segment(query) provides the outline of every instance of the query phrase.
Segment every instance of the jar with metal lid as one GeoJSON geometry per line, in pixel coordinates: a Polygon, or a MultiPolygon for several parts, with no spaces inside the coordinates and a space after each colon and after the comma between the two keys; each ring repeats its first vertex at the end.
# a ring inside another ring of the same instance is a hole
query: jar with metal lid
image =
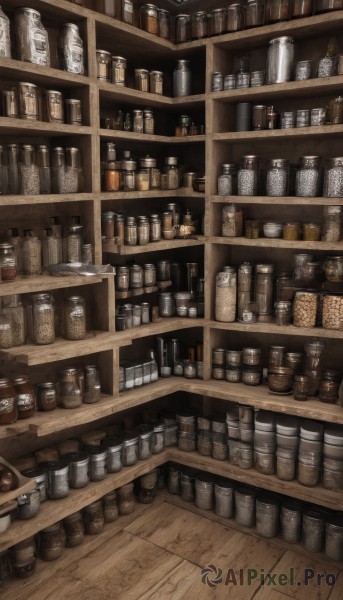
{"type": "Polygon", "coordinates": [[[234,74],[229,74],[224,76],[224,90],[233,89],[237,88],[236,87],[236,75],[234,74]]]}
{"type": "Polygon", "coordinates": [[[258,157],[254,155],[248,155],[242,157],[241,161],[241,165],[238,171],[238,195],[247,196],[256,195],[257,191],[258,173],[258,157]]]}
{"type": "Polygon", "coordinates": [[[153,111],[150,109],[145,109],[143,112],[143,125],[144,133],[146,134],[153,135],[155,132],[155,121],[153,111]]]}
{"type": "Polygon", "coordinates": [[[28,305],[28,323],[31,342],[35,344],[52,344],[55,340],[55,320],[54,301],[52,295],[45,293],[41,293],[37,294],[33,294],[28,305]]]}
{"type": "Polygon", "coordinates": [[[33,490],[33,491],[18,495],[17,500],[17,514],[19,519],[25,520],[30,519],[34,517],[38,514],[40,506],[40,493],[38,489],[33,490]]]}
{"type": "Polygon", "coordinates": [[[316,486],[319,482],[320,478],[321,466],[321,457],[320,453],[308,451],[303,451],[299,453],[298,462],[298,470],[297,479],[301,484],[305,486],[312,487],[316,486]]]}
{"type": "Polygon", "coordinates": [[[312,15],[313,9],[313,0],[292,0],[291,7],[291,17],[294,18],[307,17],[312,15]]]}
{"type": "MultiPolygon", "coordinates": [[[[148,74],[149,80],[147,84],[149,88],[149,89],[142,91],[150,91],[150,93],[158,94],[159,95],[163,95],[163,79],[164,75],[162,71],[153,70],[153,71],[148,72],[148,74]]],[[[143,73],[142,77],[145,77],[145,73],[143,73]]],[[[139,87],[136,89],[140,89],[139,87]]],[[[140,70],[143,71],[145,70],[140,70]]]]}
{"type": "Polygon", "coordinates": [[[149,92],[149,71],[146,69],[135,69],[134,73],[135,79],[135,89],[136,89],[143,92],[149,92]]]}
{"type": "Polygon", "coordinates": [[[107,463],[107,449],[101,448],[91,452],[89,458],[89,473],[90,481],[94,482],[101,481],[106,478],[107,474],[106,461],[107,463]]]}
{"type": "Polygon", "coordinates": [[[241,70],[236,74],[236,83],[235,87],[238,89],[247,88],[250,86],[250,72],[245,72],[241,70]]]}
{"type": "Polygon", "coordinates": [[[290,15],[289,16],[290,10],[290,0],[267,0],[266,7],[266,23],[274,23],[288,20],[290,15]]]}
{"type": "Polygon", "coordinates": [[[285,159],[271,159],[269,162],[269,166],[267,172],[266,188],[266,192],[267,196],[275,196],[279,197],[288,195],[289,181],[289,161],[285,159]]]}
{"type": "Polygon", "coordinates": [[[86,312],[84,299],[80,296],[73,296],[64,299],[64,337],[69,340],[83,340],[86,336],[86,312]]]}
{"type": "Polygon", "coordinates": [[[105,167],[104,174],[104,191],[110,192],[111,191],[117,191],[120,189],[121,169],[120,171],[121,163],[118,161],[108,161],[105,167]]]}
{"type": "Polygon", "coordinates": [[[155,454],[161,453],[163,449],[165,444],[164,445],[165,433],[165,426],[163,422],[155,421],[153,421],[152,425],[154,434],[152,438],[152,453],[155,454]]]}
{"type": "Polygon", "coordinates": [[[312,112],[308,109],[301,109],[296,111],[296,127],[299,128],[304,127],[308,127],[310,124],[310,112],[312,112]]]}
{"type": "Polygon", "coordinates": [[[58,401],[60,406],[64,408],[75,408],[81,405],[83,398],[83,394],[78,370],[74,368],[68,368],[59,371],[57,387],[58,393],[58,401]]]}
{"type": "Polygon", "coordinates": [[[159,294],[158,299],[159,312],[159,316],[166,318],[172,317],[174,315],[175,309],[173,294],[168,292],[164,292],[159,294]]]}
{"type": "Polygon", "coordinates": [[[122,468],[123,464],[122,461],[123,447],[123,443],[121,438],[113,438],[104,438],[102,441],[102,446],[106,449],[107,453],[106,462],[106,468],[108,473],[119,472],[122,468]]]}
{"type": "Polygon", "coordinates": [[[50,67],[50,54],[48,34],[41,21],[41,16],[39,12],[32,8],[25,7],[16,9],[14,17],[14,24],[15,44],[17,59],[23,61],[50,67]]]}
{"type": "Polygon", "coordinates": [[[343,197],[343,158],[330,158],[325,172],[324,184],[324,188],[323,195],[326,197],[343,197]]]}
{"type": "MultiPolygon", "coordinates": [[[[325,107],[321,107],[323,108],[315,108],[311,109],[310,118],[310,125],[313,126],[320,126],[325,125],[326,121],[326,111],[325,107]]],[[[343,107],[343,102],[342,104],[342,109],[343,107]]],[[[343,123],[343,117],[342,119],[341,123],[342,121],[343,123]]]]}
{"type": "Polygon", "coordinates": [[[70,488],[75,489],[80,489],[86,486],[89,482],[89,456],[85,453],[72,453],[64,455],[63,459],[69,467],[69,484],[70,488]]]}
{"type": "Polygon", "coordinates": [[[112,56],[112,62],[111,77],[112,83],[123,88],[126,84],[126,76],[127,60],[120,56],[112,56]]]}
{"type": "Polygon", "coordinates": [[[257,347],[251,347],[243,347],[243,366],[261,367],[261,348],[257,347]]]}
{"type": "Polygon", "coordinates": [[[254,527],[256,518],[255,503],[256,493],[248,488],[237,488],[235,491],[235,520],[237,523],[246,527],[254,527]]]}
{"type": "Polygon", "coordinates": [[[183,43],[189,41],[191,38],[191,16],[187,14],[180,14],[175,15],[175,43],[183,43]]]}
{"type": "Polygon", "coordinates": [[[123,187],[124,191],[135,191],[135,172],[137,169],[137,162],[131,159],[123,160],[121,162],[121,169],[123,172],[123,187]]]}
{"type": "Polygon", "coordinates": [[[139,289],[143,287],[143,270],[141,266],[139,265],[134,264],[130,266],[129,273],[129,289],[139,289]]]}
{"type": "Polygon", "coordinates": [[[36,396],[34,387],[32,383],[29,378],[24,376],[13,378],[13,384],[15,389],[16,395],[16,400],[18,412],[18,419],[24,419],[32,417],[35,413],[37,408],[36,396]]]}
{"type": "Polygon", "coordinates": [[[284,360],[285,356],[286,348],[285,346],[278,346],[274,345],[269,347],[268,360],[268,369],[271,369],[275,367],[282,367],[284,364],[284,360]]]}
{"type": "Polygon", "coordinates": [[[123,435],[123,466],[129,466],[134,465],[138,461],[139,453],[139,439],[136,433],[125,432],[123,435]]]}
{"type": "Polygon", "coordinates": [[[256,264],[256,280],[255,297],[257,314],[262,315],[267,315],[272,314],[273,302],[273,284],[274,266],[266,264],[256,264]]]}
{"type": "Polygon", "coordinates": [[[144,287],[154,287],[156,284],[156,269],[154,264],[149,264],[147,263],[143,265],[144,269],[143,276],[144,274],[144,287]]]}
{"type": "Polygon", "coordinates": [[[104,510],[102,500],[98,500],[86,506],[83,510],[83,521],[85,526],[85,530],[86,534],[91,535],[96,535],[101,533],[103,529],[105,520],[104,517],[104,510]]]}
{"type": "Polygon", "coordinates": [[[216,275],[216,286],[215,309],[215,320],[223,322],[231,322],[235,321],[236,317],[237,282],[236,270],[233,267],[230,272],[221,272],[216,275]]]}
{"type": "Polygon", "coordinates": [[[23,269],[24,275],[33,276],[40,275],[42,270],[41,246],[41,242],[38,237],[36,237],[32,230],[24,230],[23,251],[23,269]]]}
{"type": "Polygon", "coordinates": [[[242,4],[238,3],[235,3],[228,6],[226,10],[226,24],[225,31],[231,32],[235,32],[243,29],[244,21],[244,8],[242,4]]]}
{"type": "Polygon", "coordinates": [[[256,499],[256,530],[258,534],[265,538],[272,538],[276,537],[279,531],[279,502],[272,496],[261,496],[256,499]]]}
{"type": "Polygon", "coordinates": [[[293,305],[293,324],[297,327],[315,327],[316,323],[317,312],[318,306],[318,296],[316,293],[308,292],[299,292],[301,291],[295,293],[295,299],[293,305]]]}
{"type": "Polygon", "coordinates": [[[309,385],[309,377],[305,375],[295,375],[293,385],[293,394],[295,400],[303,401],[307,400],[310,392],[309,385]]]}
{"type": "Polygon", "coordinates": [[[138,237],[138,231],[137,227],[136,218],[134,217],[127,217],[126,219],[124,231],[124,241],[125,245],[130,246],[135,246],[137,245],[138,237]]]}
{"type": "Polygon", "coordinates": [[[276,325],[282,326],[289,325],[291,321],[292,311],[292,306],[291,302],[287,301],[279,301],[274,304],[276,320],[276,325]]]}
{"type": "Polygon", "coordinates": [[[17,273],[16,262],[16,258],[11,244],[5,242],[0,244],[0,281],[15,281],[17,273]]]}
{"type": "Polygon", "coordinates": [[[129,289],[129,268],[125,266],[118,266],[116,272],[116,289],[119,291],[128,291],[129,289]]]}
{"type": "Polygon", "coordinates": [[[339,393],[339,387],[341,382],[340,378],[335,375],[330,373],[330,371],[324,371],[322,378],[319,385],[319,394],[318,392],[319,400],[322,402],[334,404],[338,401],[339,393]]]}
{"type": "Polygon", "coordinates": [[[19,110],[20,118],[28,120],[36,121],[39,117],[38,104],[38,93],[37,86],[33,84],[24,82],[18,82],[19,110]]]}
{"type": "Polygon", "coordinates": [[[138,459],[145,460],[151,457],[153,452],[154,438],[154,427],[147,424],[143,424],[136,427],[136,430],[138,434],[138,459]]]}
{"type": "Polygon", "coordinates": [[[201,39],[207,37],[207,11],[199,11],[191,14],[191,37],[193,40],[197,39],[201,39]]]}
{"type": "Polygon", "coordinates": [[[296,113],[293,111],[284,111],[286,112],[281,112],[280,119],[280,125],[281,129],[285,129],[294,128],[296,125],[296,113]]]}
{"type": "Polygon", "coordinates": [[[233,203],[225,205],[222,209],[222,237],[241,237],[243,234],[243,212],[241,208],[233,203]]]}
{"type": "Polygon", "coordinates": [[[343,282],[343,256],[331,256],[325,258],[324,265],[324,271],[325,277],[327,281],[334,282],[343,282]]]}
{"type": "Polygon", "coordinates": [[[247,28],[256,27],[264,25],[265,21],[265,0],[247,0],[245,8],[245,27],[247,28]]]}
{"type": "Polygon", "coordinates": [[[295,195],[299,197],[314,197],[319,195],[320,189],[320,179],[321,173],[320,169],[321,157],[317,156],[305,156],[300,158],[300,165],[297,170],[296,174],[295,195]]]}
{"type": "Polygon", "coordinates": [[[24,144],[20,149],[19,176],[19,193],[23,195],[36,195],[40,193],[40,188],[39,169],[36,160],[34,148],[31,144],[24,144]]]}
{"type": "Polygon", "coordinates": [[[74,547],[78,546],[82,544],[84,540],[84,526],[81,512],[79,511],[67,516],[63,521],[63,526],[65,531],[66,537],[66,547],[74,547]]]}
{"type": "Polygon", "coordinates": [[[11,51],[10,28],[10,20],[6,15],[0,7],[0,40],[1,38],[0,47],[0,56],[5,57],[11,58],[11,51]]]}
{"type": "Polygon", "coordinates": [[[88,404],[92,404],[98,402],[101,396],[101,388],[99,374],[99,368],[95,365],[86,365],[84,369],[84,403],[88,404]]]}
{"type": "Polygon", "coordinates": [[[287,82],[291,80],[294,54],[293,38],[286,36],[272,39],[269,43],[267,58],[267,83],[271,84],[287,82]]]}
{"type": "Polygon", "coordinates": [[[134,490],[134,483],[128,483],[117,490],[118,496],[118,507],[120,515],[126,515],[132,513],[134,510],[135,503],[133,490],[134,490]]]}
{"type": "Polygon", "coordinates": [[[64,104],[65,102],[66,114],[65,118],[67,124],[78,125],[82,125],[82,114],[81,101],[78,99],[71,98],[73,99],[65,99],[64,104]]]}
{"type": "Polygon", "coordinates": [[[209,36],[214,36],[222,34],[226,31],[226,9],[222,8],[218,8],[211,11],[208,16],[208,23],[207,30],[209,36]]]}
{"type": "Polygon", "coordinates": [[[195,476],[195,503],[197,507],[206,510],[212,510],[214,502],[214,477],[211,475],[203,473],[195,476]]]}
{"type": "Polygon", "coordinates": [[[46,383],[37,384],[37,405],[39,410],[45,411],[49,411],[54,410],[57,406],[57,393],[56,384],[52,382],[44,382],[46,383]]]}
{"type": "Polygon", "coordinates": [[[143,110],[138,109],[134,109],[136,110],[133,110],[133,132],[138,133],[143,133],[143,128],[144,130],[143,123],[143,110]]]}
{"type": "Polygon", "coordinates": [[[64,193],[68,194],[75,193],[82,191],[83,183],[82,185],[83,177],[83,173],[81,160],[81,156],[79,148],[73,147],[67,147],[65,150],[65,162],[63,174],[63,185],[58,193],[64,193]]]}
{"type": "Polygon", "coordinates": [[[321,240],[328,242],[336,242],[340,241],[342,233],[342,206],[323,206],[323,222],[321,240]]]}
{"type": "Polygon", "coordinates": [[[151,4],[145,4],[140,7],[140,28],[145,31],[151,34],[157,35],[158,31],[158,9],[155,5],[151,4]]]}
{"type": "Polygon", "coordinates": [[[157,18],[158,16],[158,34],[162,39],[166,39],[169,40],[170,38],[170,15],[169,11],[165,9],[159,8],[157,18]]]}
{"type": "Polygon", "coordinates": [[[319,224],[315,223],[304,223],[303,226],[303,237],[304,241],[319,241],[321,237],[321,227],[319,224]]]}
{"type": "Polygon", "coordinates": [[[231,164],[223,164],[221,168],[222,170],[221,174],[218,178],[218,195],[225,196],[229,196],[237,194],[237,171],[235,165],[231,164]]]}
{"type": "Polygon", "coordinates": [[[214,486],[215,500],[215,513],[219,516],[225,518],[232,518],[234,511],[233,507],[234,497],[234,488],[233,484],[229,481],[224,479],[220,479],[215,482],[214,486]]]}
{"type": "MultiPolygon", "coordinates": [[[[173,72],[173,97],[181,97],[191,95],[192,91],[192,72],[190,68],[190,60],[178,60],[177,64],[173,72]]],[[[192,19],[194,16],[192,14],[192,19]]]]}
{"type": "Polygon", "coordinates": [[[111,53],[107,51],[103,50],[98,50],[97,48],[96,52],[97,72],[97,78],[101,81],[111,82],[111,70],[112,60],[111,53]]]}
{"type": "Polygon", "coordinates": [[[170,190],[177,189],[180,185],[180,169],[178,165],[178,158],[170,156],[165,158],[165,165],[164,169],[167,176],[167,189],[170,190]]]}
{"type": "Polygon", "coordinates": [[[83,75],[85,73],[83,40],[80,35],[78,26],[73,23],[65,23],[62,27],[59,34],[57,42],[60,65],[61,69],[69,72],[83,75]]]}
{"type": "Polygon", "coordinates": [[[47,495],[49,499],[57,499],[66,497],[69,493],[69,466],[61,461],[56,461],[48,464],[47,475],[47,495]]]}

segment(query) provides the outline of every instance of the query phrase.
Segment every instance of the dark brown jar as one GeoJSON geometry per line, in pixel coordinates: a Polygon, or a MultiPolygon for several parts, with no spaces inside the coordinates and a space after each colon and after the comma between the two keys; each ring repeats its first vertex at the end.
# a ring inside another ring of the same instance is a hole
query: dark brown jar
{"type": "Polygon", "coordinates": [[[126,515],[132,513],[134,510],[134,505],[135,503],[133,489],[133,483],[129,483],[118,489],[118,506],[120,515],[126,515]]]}
{"type": "Polygon", "coordinates": [[[13,382],[15,388],[18,413],[18,419],[26,419],[32,417],[36,411],[37,407],[36,399],[36,395],[34,386],[28,377],[22,376],[14,379],[13,382]]]}
{"type": "Polygon", "coordinates": [[[66,536],[66,547],[75,547],[81,544],[84,540],[84,526],[81,512],[79,511],[70,515],[63,520],[63,524],[66,536]]]}
{"type": "Polygon", "coordinates": [[[247,0],[245,11],[245,27],[248,28],[260,26],[264,25],[265,21],[265,0],[247,0]]]}
{"type": "Polygon", "coordinates": [[[114,522],[118,517],[117,493],[117,492],[115,491],[107,494],[103,497],[104,519],[105,523],[114,522]]]}
{"type": "Polygon", "coordinates": [[[323,372],[322,379],[319,385],[319,399],[321,402],[330,403],[332,404],[337,402],[338,398],[341,379],[338,371],[334,370],[327,370],[323,372]]]}
{"type": "Polygon", "coordinates": [[[65,544],[65,535],[64,531],[60,522],[59,522],[39,532],[39,554],[42,559],[46,561],[50,561],[55,560],[62,555],[65,544]]]}
{"type": "Polygon", "coordinates": [[[44,411],[49,411],[54,410],[57,406],[57,393],[56,384],[52,382],[46,382],[37,385],[37,401],[38,409],[44,411]]]}
{"type": "Polygon", "coordinates": [[[16,392],[14,387],[8,378],[0,378],[0,425],[6,425],[11,424],[17,421],[18,417],[17,401],[16,396],[16,392]]]}
{"type": "Polygon", "coordinates": [[[176,43],[183,43],[189,41],[191,38],[191,19],[190,15],[186,14],[178,14],[175,18],[175,39],[176,43]]]}
{"type": "Polygon", "coordinates": [[[315,7],[315,13],[330,12],[330,11],[339,10],[343,8],[343,0],[316,0],[315,7]]]}
{"type": "Polygon", "coordinates": [[[266,11],[266,23],[274,23],[282,21],[288,20],[290,11],[290,0],[267,0],[266,11]]]}
{"type": "Polygon", "coordinates": [[[313,0],[292,0],[291,13],[292,18],[296,18],[305,17],[312,15],[313,9],[313,0]]]}
{"type": "Polygon", "coordinates": [[[86,532],[89,535],[95,535],[101,533],[103,529],[104,525],[104,512],[102,500],[98,500],[84,508],[83,515],[86,532]]]}

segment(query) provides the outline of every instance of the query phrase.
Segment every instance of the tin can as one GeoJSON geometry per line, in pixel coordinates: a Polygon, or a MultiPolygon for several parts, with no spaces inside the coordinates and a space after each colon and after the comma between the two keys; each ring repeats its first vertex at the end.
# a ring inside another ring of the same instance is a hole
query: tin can
{"type": "Polygon", "coordinates": [[[9,117],[17,118],[19,115],[18,97],[18,93],[16,88],[12,88],[11,90],[3,90],[3,115],[9,117]]]}
{"type": "Polygon", "coordinates": [[[46,121],[56,123],[64,123],[64,116],[63,97],[61,92],[52,90],[46,90],[45,94],[44,115],[46,121]]]}
{"type": "Polygon", "coordinates": [[[11,56],[10,30],[10,23],[9,19],[6,14],[2,10],[0,6],[0,57],[6,57],[10,58],[11,56]]]}
{"type": "Polygon", "coordinates": [[[16,45],[16,52],[18,60],[46,66],[50,67],[50,54],[48,34],[41,21],[41,16],[39,12],[31,8],[24,7],[16,10],[14,18],[14,29],[16,45]]]}
{"type": "Polygon", "coordinates": [[[220,72],[214,72],[212,75],[212,91],[215,92],[222,91],[223,89],[224,82],[222,73],[220,72]]]}
{"type": "Polygon", "coordinates": [[[58,50],[60,65],[60,69],[73,73],[81,74],[83,75],[85,71],[84,66],[84,55],[83,42],[80,36],[78,26],[73,23],[65,23],[60,32],[58,39],[58,50]]]}
{"type": "Polygon", "coordinates": [[[65,99],[66,115],[66,123],[76,125],[82,125],[82,114],[81,101],[77,99],[65,99]]]}

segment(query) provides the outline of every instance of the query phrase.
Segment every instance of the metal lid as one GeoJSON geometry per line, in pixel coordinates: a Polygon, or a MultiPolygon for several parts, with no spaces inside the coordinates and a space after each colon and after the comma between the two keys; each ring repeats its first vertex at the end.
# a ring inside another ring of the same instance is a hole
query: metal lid
{"type": "Polygon", "coordinates": [[[157,163],[157,159],[153,158],[148,155],[145,157],[143,157],[139,159],[139,161],[140,167],[151,168],[152,168],[156,167],[157,163]]]}
{"type": "Polygon", "coordinates": [[[272,274],[274,271],[274,265],[270,264],[257,264],[256,267],[256,271],[257,273],[272,274]]]}
{"type": "Polygon", "coordinates": [[[73,453],[68,453],[63,456],[63,461],[65,461],[65,463],[69,465],[73,463],[76,464],[80,464],[80,463],[84,464],[88,464],[89,462],[89,457],[87,453],[83,452],[71,452],[73,453]]]}
{"type": "Polygon", "coordinates": [[[131,160],[122,160],[121,162],[121,166],[122,170],[129,171],[135,171],[137,168],[137,162],[133,160],[129,159],[131,160]]]}
{"type": "Polygon", "coordinates": [[[111,53],[109,51],[98,49],[96,49],[96,53],[98,54],[107,55],[110,57],[111,57],[111,53]]]}
{"type": "Polygon", "coordinates": [[[149,71],[146,69],[139,68],[134,70],[135,74],[149,74],[149,71]]]}
{"type": "Polygon", "coordinates": [[[178,157],[168,156],[169,157],[165,157],[165,165],[169,165],[176,166],[178,165],[178,157]]]}
{"type": "Polygon", "coordinates": [[[271,167],[284,168],[289,166],[289,161],[286,159],[270,159],[269,162],[269,164],[271,167]]]}
{"type": "Polygon", "coordinates": [[[330,444],[338,446],[343,446],[343,429],[336,427],[332,426],[332,427],[329,426],[325,428],[324,433],[324,443],[330,444]]]}
{"type": "Polygon", "coordinates": [[[299,431],[299,423],[297,419],[293,417],[283,416],[277,418],[276,425],[276,431],[281,434],[290,436],[297,435],[299,431]]]}
{"type": "Polygon", "coordinates": [[[313,441],[321,441],[323,437],[323,426],[321,423],[314,421],[306,420],[301,423],[300,430],[300,436],[301,438],[313,441]]]}
{"type": "Polygon", "coordinates": [[[138,437],[136,432],[134,431],[124,431],[123,434],[123,443],[124,447],[133,445],[138,444],[138,437]]]}
{"type": "Polygon", "coordinates": [[[113,56],[112,54],[112,61],[119,61],[117,62],[122,61],[126,66],[127,60],[127,59],[121,56],[113,56]]]}
{"type": "Polygon", "coordinates": [[[275,38],[271,40],[270,40],[269,44],[271,45],[276,44],[290,44],[294,43],[294,39],[288,36],[283,36],[281,37],[275,38]]]}
{"type": "Polygon", "coordinates": [[[119,437],[108,437],[104,438],[101,442],[101,445],[106,448],[109,453],[113,453],[122,449],[123,447],[123,442],[122,438],[118,436],[119,437]]]}
{"type": "Polygon", "coordinates": [[[54,389],[56,388],[56,384],[53,382],[43,382],[45,383],[41,383],[37,384],[37,388],[40,389],[54,389]]]}
{"type": "Polygon", "coordinates": [[[273,414],[268,412],[260,411],[259,413],[255,415],[255,429],[263,431],[275,431],[275,418],[273,414]]]}

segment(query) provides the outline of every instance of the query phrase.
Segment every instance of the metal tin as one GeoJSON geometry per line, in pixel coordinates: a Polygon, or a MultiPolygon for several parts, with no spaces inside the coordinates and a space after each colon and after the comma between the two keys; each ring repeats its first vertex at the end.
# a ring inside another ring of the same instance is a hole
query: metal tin
{"type": "Polygon", "coordinates": [[[16,10],[14,18],[14,30],[16,45],[16,55],[19,60],[50,67],[50,54],[48,34],[41,21],[41,16],[39,12],[31,8],[24,7],[16,10]]]}
{"type": "Polygon", "coordinates": [[[123,466],[129,466],[134,465],[138,461],[139,451],[139,441],[136,433],[127,432],[123,434],[123,466]]]}
{"type": "Polygon", "coordinates": [[[19,111],[21,119],[32,120],[36,120],[39,118],[38,103],[38,95],[37,86],[33,84],[24,82],[18,83],[19,105],[19,111]]]}
{"type": "Polygon", "coordinates": [[[69,493],[69,466],[62,462],[55,462],[48,465],[47,476],[47,494],[48,498],[53,499],[57,499],[66,497],[69,493]]]}
{"type": "Polygon", "coordinates": [[[102,445],[106,448],[107,452],[106,464],[107,472],[112,473],[117,472],[121,470],[123,465],[122,459],[123,449],[123,444],[121,438],[106,438],[102,441],[102,445]]]}
{"type": "Polygon", "coordinates": [[[284,35],[283,37],[276,38],[270,41],[267,58],[267,83],[270,84],[287,82],[291,80],[294,52],[293,39],[284,35]]]}
{"type": "Polygon", "coordinates": [[[83,74],[85,73],[84,62],[84,55],[83,42],[80,36],[78,26],[73,23],[65,23],[60,31],[58,39],[58,50],[61,69],[72,73],[83,74]]]}
{"type": "Polygon", "coordinates": [[[104,479],[107,475],[106,461],[107,457],[107,450],[100,449],[102,450],[97,450],[93,453],[90,454],[89,473],[90,477],[90,481],[100,481],[104,479]]]}
{"type": "Polygon", "coordinates": [[[72,453],[64,456],[64,459],[69,466],[69,484],[71,488],[75,489],[79,489],[85,487],[89,482],[89,464],[90,460],[88,455],[80,453],[72,453]]]}
{"type": "Polygon", "coordinates": [[[11,51],[10,28],[10,20],[0,7],[0,57],[6,57],[11,58],[11,51]]]}
{"type": "Polygon", "coordinates": [[[78,99],[65,99],[66,113],[66,123],[74,125],[82,125],[82,114],[81,101],[78,99]]]}
{"type": "Polygon", "coordinates": [[[192,91],[192,73],[190,67],[190,61],[186,60],[178,60],[177,65],[173,73],[173,93],[174,97],[181,97],[191,95],[192,91]]]}
{"type": "Polygon", "coordinates": [[[36,483],[36,488],[39,492],[40,502],[44,502],[47,498],[46,491],[46,473],[45,469],[41,468],[34,469],[27,469],[22,471],[22,475],[29,478],[34,479],[36,483]]]}
{"type": "Polygon", "coordinates": [[[40,505],[40,493],[38,489],[22,494],[17,497],[17,510],[19,519],[24,519],[22,520],[30,519],[36,516],[39,511],[40,505]]]}
{"type": "Polygon", "coordinates": [[[48,122],[57,123],[64,123],[64,117],[63,96],[61,92],[52,90],[46,90],[45,95],[45,99],[44,116],[48,122]]]}
{"type": "Polygon", "coordinates": [[[224,90],[223,89],[224,82],[223,75],[221,72],[214,72],[212,75],[212,92],[216,92],[224,90]]]}

